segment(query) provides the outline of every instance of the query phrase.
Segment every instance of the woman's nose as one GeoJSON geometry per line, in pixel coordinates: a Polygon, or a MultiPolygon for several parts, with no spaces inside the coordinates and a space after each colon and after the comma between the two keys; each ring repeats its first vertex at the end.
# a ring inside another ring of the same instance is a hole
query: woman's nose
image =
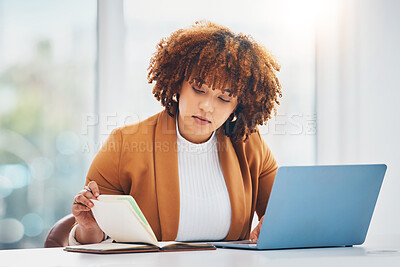
{"type": "Polygon", "coordinates": [[[201,101],[199,106],[201,110],[202,109],[205,113],[212,112],[214,110],[213,103],[213,102],[212,98],[208,97],[205,98],[201,101]]]}

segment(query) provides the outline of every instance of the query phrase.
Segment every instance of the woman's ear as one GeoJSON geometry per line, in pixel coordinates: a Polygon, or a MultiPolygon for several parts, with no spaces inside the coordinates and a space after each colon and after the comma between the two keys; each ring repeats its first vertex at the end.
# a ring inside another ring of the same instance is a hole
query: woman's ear
{"type": "Polygon", "coordinates": [[[232,112],[228,118],[228,121],[232,122],[236,121],[237,118],[235,112],[233,112],[233,114],[232,112]]]}
{"type": "Polygon", "coordinates": [[[234,115],[232,121],[233,122],[237,120],[237,117],[235,113],[232,114],[234,115]]]}
{"type": "Polygon", "coordinates": [[[179,93],[175,95],[172,97],[172,100],[178,103],[179,101],[180,94],[179,93]]]}
{"type": "Polygon", "coordinates": [[[239,108],[239,103],[237,103],[235,108],[233,112],[232,112],[228,118],[229,121],[233,122],[237,120],[237,115],[236,115],[239,108]]]}

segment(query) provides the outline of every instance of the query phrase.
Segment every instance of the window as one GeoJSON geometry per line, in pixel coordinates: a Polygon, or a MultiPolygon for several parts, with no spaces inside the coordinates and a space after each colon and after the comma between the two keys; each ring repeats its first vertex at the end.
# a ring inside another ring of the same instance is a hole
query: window
{"type": "Polygon", "coordinates": [[[42,247],[44,239],[50,227],[58,220],[70,212],[73,197],[81,187],[92,156],[84,150],[84,144],[92,137],[85,132],[82,121],[86,114],[93,113],[96,51],[96,1],[62,1],[40,0],[35,1],[4,0],[0,2],[0,249],[15,248],[42,247]]]}

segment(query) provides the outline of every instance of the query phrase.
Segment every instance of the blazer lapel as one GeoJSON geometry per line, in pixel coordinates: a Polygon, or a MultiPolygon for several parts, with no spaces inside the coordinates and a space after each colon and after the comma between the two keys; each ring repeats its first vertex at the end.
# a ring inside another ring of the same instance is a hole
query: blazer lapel
{"type": "Polygon", "coordinates": [[[155,131],[154,158],[155,156],[155,174],[157,198],[161,232],[161,237],[163,241],[170,240],[175,240],[178,232],[180,207],[179,178],[177,148],[177,143],[176,124],[175,117],[171,117],[165,110],[159,116],[155,131]]]}
{"type": "Polygon", "coordinates": [[[243,229],[246,218],[245,205],[245,197],[244,186],[242,178],[241,171],[238,159],[234,148],[231,142],[230,138],[224,135],[222,129],[217,130],[218,142],[218,146],[219,156],[226,184],[230,199],[231,207],[231,226],[227,236],[224,240],[235,240],[239,239],[243,229]]]}

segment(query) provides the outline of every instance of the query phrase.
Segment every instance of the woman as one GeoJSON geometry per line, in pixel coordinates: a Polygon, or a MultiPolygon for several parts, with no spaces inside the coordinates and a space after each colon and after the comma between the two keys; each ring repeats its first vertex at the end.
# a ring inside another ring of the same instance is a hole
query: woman
{"type": "Polygon", "coordinates": [[[89,199],[96,199],[100,194],[129,194],[134,197],[159,240],[192,240],[222,240],[257,239],[262,220],[250,235],[252,217],[256,211],[259,218],[263,218],[277,168],[276,161],[256,128],[269,120],[281,94],[281,87],[275,73],[280,67],[266,49],[244,34],[235,34],[227,28],[210,22],[196,22],[193,26],[173,32],[170,37],[161,41],[150,63],[148,79],[150,83],[155,82],[153,93],[165,108],[165,110],[139,123],[115,129],[91,164],[85,183],[92,190],[83,190],[75,197],[72,212],[77,222],[70,234],[70,244],[85,244],[102,242],[106,237],[97,224],[90,210],[93,204],[89,199]]]}

